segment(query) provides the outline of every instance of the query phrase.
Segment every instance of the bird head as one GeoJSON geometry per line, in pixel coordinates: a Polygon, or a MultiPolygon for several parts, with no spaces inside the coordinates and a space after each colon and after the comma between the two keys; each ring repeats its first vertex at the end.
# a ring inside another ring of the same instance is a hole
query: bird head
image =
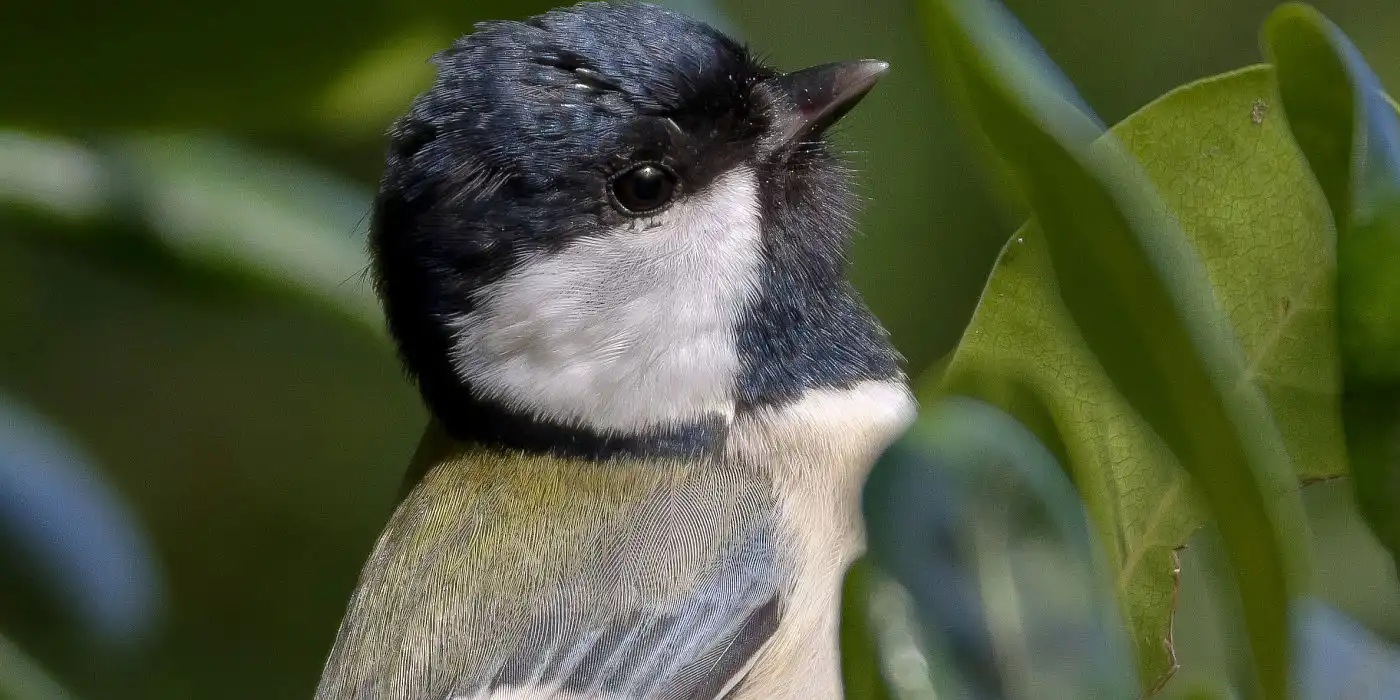
{"type": "Polygon", "coordinates": [[[825,141],[827,129],[870,90],[887,65],[879,61],[850,61],[783,74],[762,64],[742,45],[699,21],[653,5],[589,2],[517,22],[486,22],[436,57],[437,80],[392,128],[389,155],[373,217],[371,240],[377,284],[400,353],[434,415],[452,435],[520,447],[528,433],[597,452],[608,440],[704,446],[744,409],[794,399],[805,388],[897,375],[898,359],[844,277],[854,204],[847,172],[825,141]]]}

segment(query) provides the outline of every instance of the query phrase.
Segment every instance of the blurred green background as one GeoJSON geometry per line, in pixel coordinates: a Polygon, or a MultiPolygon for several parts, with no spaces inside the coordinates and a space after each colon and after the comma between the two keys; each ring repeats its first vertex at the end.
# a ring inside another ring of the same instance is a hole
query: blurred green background
{"type": "MultiPolygon", "coordinates": [[[[427,57],[483,18],[521,18],[552,5],[539,2],[250,1],[237,4],[140,0],[118,3],[68,1],[11,4],[0,24],[0,451],[0,639],[8,638],[78,696],[89,698],[309,698],[361,562],[392,506],[398,481],[426,417],[382,333],[363,265],[365,218],[382,160],[385,126],[432,77],[427,57]],[[136,530],[143,540],[76,540],[97,499],[123,504],[98,531],[136,530]]],[[[999,199],[939,92],[917,5],[911,0],[677,0],[670,4],[731,28],[783,70],[853,56],[887,58],[895,69],[840,129],[867,201],[852,273],[918,373],[951,350],[968,318],[995,253],[1021,217],[999,199]]],[[[1256,29],[1275,3],[1264,0],[1006,0],[1108,124],[1182,82],[1260,61],[1256,29]]],[[[1343,484],[1327,484],[1308,496],[1320,542],[1318,580],[1325,598],[1387,637],[1400,639],[1400,603],[1382,555],[1357,523],[1343,484]]],[[[1349,33],[1392,91],[1400,84],[1400,5],[1391,0],[1327,0],[1314,3],[1349,33]]],[[[1205,604],[1192,604],[1190,554],[1178,631],[1212,641],[1179,646],[1188,671],[1213,663],[1223,642],[1209,634],[1205,604]]],[[[18,673],[11,645],[0,643],[0,673],[18,673]]]]}

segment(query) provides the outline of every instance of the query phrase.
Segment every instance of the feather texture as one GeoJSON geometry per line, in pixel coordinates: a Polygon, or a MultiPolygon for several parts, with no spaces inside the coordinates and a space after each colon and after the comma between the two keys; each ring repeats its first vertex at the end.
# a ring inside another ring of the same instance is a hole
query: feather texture
{"type": "Polygon", "coordinates": [[[772,633],[779,619],[781,569],[775,547],[774,494],[763,475],[698,463],[596,463],[460,448],[432,467],[399,507],[366,566],[317,695],[321,698],[712,698],[719,695],[772,633]]]}
{"type": "Polygon", "coordinates": [[[833,700],[839,697],[836,606],[842,572],[861,545],[856,493],[866,468],[913,414],[898,355],[845,276],[853,200],[845,172],[820,139],[791,148],[764,137],[788,104],[771,81],[779,75],[736,42],[693,20],[654,5],[588,2],[519,22],[488,23],[437,57],[438,80],[396,125],[371,229],[376,281],[401,356],[437,422],[410,470],[410,487],[364,568],[317,691],[319,699],[635,700],[833,700]],[[616,179],[640,163],[657,163],[675,176],[674,199],[642,216],[617,204],[616,179]]]}
{"type": "Polygon", "coordinates": [[[719,698],[814,700],[840,697],[836,663],[836,604],[842,571],[861,546],[855,497],[867,466],[913,416],[913,401],[901,380],[809,391],[798,401],[737,416],[722,456],[695,460],[588,460],[528,454],[456,443],[439,429],[430,431],[414,462],[430,465],[399,506],[366,565],[317,692],[320,700],[355,698],[517,700],[627,699],[708,700],[719,698]]]}

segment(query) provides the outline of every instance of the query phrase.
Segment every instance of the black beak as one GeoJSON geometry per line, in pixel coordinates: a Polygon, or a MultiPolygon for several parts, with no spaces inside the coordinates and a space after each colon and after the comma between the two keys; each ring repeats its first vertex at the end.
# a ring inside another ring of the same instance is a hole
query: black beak
{"type": "Polygon", "coordinates": [[[842,117],[862,99],[889,68],[889,64],[883,61],[866,59],[821,65],[781,75],[766,81],[772,90],[773,96],[771,137],[775,148],[780,148],[794,142],[819,135],[842,117]]]}

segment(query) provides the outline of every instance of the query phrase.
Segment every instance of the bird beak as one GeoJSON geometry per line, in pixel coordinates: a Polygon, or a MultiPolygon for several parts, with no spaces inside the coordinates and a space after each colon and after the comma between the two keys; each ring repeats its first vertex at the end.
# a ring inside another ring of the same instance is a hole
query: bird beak
{"type": "Polygon", "coordinates": [[[820,65],[778,76],[767,80],[774,94],[773,123],[770,133],[778,149],[797,141],[819,135],[842,117],[862,99],[889,68],[889,64],[883,61],[866,59],[820,65]]]}

